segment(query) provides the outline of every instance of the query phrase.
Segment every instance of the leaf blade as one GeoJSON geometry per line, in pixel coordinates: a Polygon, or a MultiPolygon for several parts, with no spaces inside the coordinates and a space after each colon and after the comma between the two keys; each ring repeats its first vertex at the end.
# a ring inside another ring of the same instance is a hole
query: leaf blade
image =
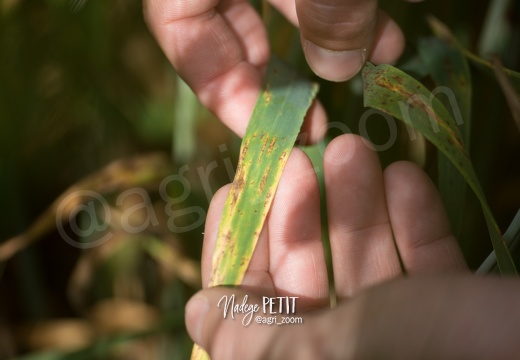
{"type": "Polygon", "coordinates": [[[429,92],[422,84],[403,72],[389,65],[380,65],[376,67],[368,63],[363,70],[363,77],[365,89],[364,96],[364,105],[384,112],[410,125],[419,131],[447,157],[463,176],[476,195],[480,202],[487,222],[492,244],[495,250],[499,267],[502,274],[509,273],[516,274],[516,268],[487,202],[483,191],[478,181],[470,159],[465,151],[461,135],[453,119],[442,103],[429,92]]]}
{"type": "MultiPolygon", "coordinates": [[[[441,100],[447,109],[451,107],[451,112],[457,120],[456,122],[461,131],[465,149],[468,154],[470,146],[472,81],[468,62],[458,47],[451,43],[438,38],[424,38],[419,41],[418,52],[423,64],[438,87],[434,91],[438,89],[444,89],[445,95],[441,100]]],[[[467,185],[465,180],[448,158],[439,152],[437,161],[438,175],[438,187],[456,237],[461,241],[464,236],[462,225],[466,213],[465,208],[467,192],[467,185]]]]}
{"type": "Polygon", "coordinates": [[[213,260],[213,267],[209,286],[224,285],[235,285],[240,283],[246,270],[252,255],[286,161],[294,144],[305,115],[317,91],[317,86],[299,77],[297,73],[273,57],[268,73],[265,89],[260,95],[242,143],[237,172],[225,205],[219,229],[213,260]]]}
{"type": "MultiPolygon", "coordinates": [[[[284,64],[273,56],[269,65],[264,88],[258,99],[241,146],[239,161],[234,181],[225,203],[219,228],[213,257],[209,286],[228,285],[237,285],[241,283],[254,252],[261,231],[271,204],[284,167],[301,127],[304,117],[318,90],[318,85],[302,78],[291,68],[284,64]]],[[[196,360],[209,359],[208,355],[199,346],[194,346],[191,359],[196,360]]]]}

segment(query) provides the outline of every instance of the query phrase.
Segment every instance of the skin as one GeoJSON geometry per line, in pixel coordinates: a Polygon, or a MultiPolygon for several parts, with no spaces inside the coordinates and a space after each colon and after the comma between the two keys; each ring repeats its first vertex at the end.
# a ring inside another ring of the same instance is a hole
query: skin
{"type": "MultiPolygon", "coordinates": [[[[270,53],[266,30],[259,16],[246,0],[144,0],[145,18],[167,57],[178,72],[194,91],[202,103],[239,136],[243,136],[262,84],[262,78],[270,53]]],[[[367,59],[375,63],[392,63],[398,58],[404,47],[404,37],[396,23],[385,13],[377,8],[377,0],[272,0],[268,1],[300,29],[303,50],[311,68],[322,78],[333,81],[345,81],[355,75],[367,59]]],[[[322,137],[325,129],[326,114],[318,102],[311,110],[303,130],[309,134],[309,141],[313,142],[322,137]]]]}
{"type": "MultiPolygon", "coordinates": [[[[191,338],[208,351],[213,359],[357,359],[362,358],[413,359],[437,358],[448,359],[512,359],[520,350],[516,329],[520,319],[520,310],[514,305],[520,297],[520,285],[515,279],[477,278],[470,275],[461,252],[451,231],[437,191],[425,173],[410,162],[397,162],[382,172],[376,153],[357,135],[343,135],[331,142],[324,154],[324,162],[329,232],[333,256],[334,284],[340,303],[334,310],[329,309],[327,275],[320,234],[319,189],[309,159],[298,149],[293,150],[283,174],[262,234],[241,288],[205,288],[189,301],[186,307],[186,325],[191,338]],[[297,309],[304,318],[304,325],[272,326],[252,324],[244,328],[240,317],[223,319],[223,310],[216,305],[223,296],[232,294],[240,300],[248,293],[250,304],[262,304],[261,296],[298,296],[297,309]]],[[[203,283],[208,284],[212,256],[221,212],[230,186],[226,186],[216,194],[210,206],[206,226],[202,262],[203,283]]]]}
{"type": "MultiPolygon", "coordinates": [[[[520,350],[515,334],[520,318],[520,309],[514,305],[520,297],[518,280],[471,277],[451,231],[435,188],[421,170],[409,163],[396,163],[382,172],[376,156],[357,136],[345,135],[331,142],[324,155],[329,223],[336,291],[341,303],[335,310],[328,310],[327,276],[320,237],[318,187],[309,161],[297,148],[291,154],[242,289],[206,288],[192,298],[186,308],[186,324],[192,339],[208,351],[214,359],[356,359],[360,358],[415,359],[434,358],[503,359],[514,358],[520,350]],[[216,305],[223,295],[234,293],[240,300],[246,292],[252,297],[249,303],[261,303],[259,296],[298,296],[298,309],[305,314],[304,325],[279,327],[254,325],[245,329],[239,321],[225,320],[216,305]]],[[[259,17],[245,0],[144,0],[145,18],[171,63],[196,94],[201,102],[239,136],[243,136],[261,87],[262,77],[270,55],[266,32],[259,17]]],[[[394,63],[404,48],[404,38],[396,23],[377,7],[377,0],[270,0],[300,30],[303,50],[309,65],[319,77],[332,81],[345,81],[355,75],[367,59],[375,63],[394,63]]],[[[202,263],[204,285],[208,281],[211,258],[220,215],[229,187],[225,187],[214,197],[208,215],[202,263]]],[[[317,102],[308,113],[303,129],[311,143],[323,137],[327,115],[317,102]]]]}

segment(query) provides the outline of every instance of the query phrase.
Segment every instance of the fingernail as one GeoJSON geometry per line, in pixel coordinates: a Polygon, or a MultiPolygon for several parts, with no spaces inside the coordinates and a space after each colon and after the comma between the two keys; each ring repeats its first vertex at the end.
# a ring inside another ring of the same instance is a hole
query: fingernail
{"type": "Polygon", "coordinates": [[[209,303],[206,297],[200,295],[196,295],[190,299],[186,305],[185,312],[185,321],[188,333],[194,342],[200,345],[202,340],[202,331],[205,318],[209,309],[209,303]]]}
{"type": "Polygon", "coordinates": [[[305,55],[308,63],[311,68],[317,75],[326,80],[339,82],[348,80],[358,73],[366,60],[366,49],[351,50],[345,51],[335,51],[322,48],[307,40],[305,40],[303,46],[305,55]]]}

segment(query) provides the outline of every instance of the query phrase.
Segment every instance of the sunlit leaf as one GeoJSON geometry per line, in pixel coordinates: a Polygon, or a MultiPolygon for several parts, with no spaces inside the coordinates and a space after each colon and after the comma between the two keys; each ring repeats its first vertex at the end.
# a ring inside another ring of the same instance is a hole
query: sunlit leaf
{"type": "Polygon", "coordinates": [[[485,216],[492,243],[496,253],[499,268],[502,274],[509,273],[516,274],[515,266],[488,204],[463,144],[462,136],[451,115],[441,102],[435,97],[422,84],[403,72],[389,65],[381,65],[376,67],[368,63],[363,70],[363,76],[365,89],[364,96],[364,102],[365,106],[374,108],[403,121],[418,131],[440,150],[447,157],[463,176],[476,195],[480,202],[485,216]]]}
{"type": "MultiPolygon", "coordinates": [[[[241,150],[237,172],[223,211],[212,262],[212,269],[209,286],[240,284],[250,262],[266,217],[275,194],[278,183],[307,111],[318,89],[317,85],[302,78],[292,69],[273,57],[269,67],[264,88],[257,102],[241,146],[241,150]]],[[[202,359],[208,357],[201,349],[196,347],[192,355],[192,359],[202,359]]]]}
{"type": "Polygon", "coordinates": [[[190,161],[195,151],[195,134],[196,122],[200,105],[194,93],[189,87],[181,78],[177,78],[177,92],[175,102],[175,123],[172,142],[173,143],[172,156],[177,162],[186,163],[190,161]]]}

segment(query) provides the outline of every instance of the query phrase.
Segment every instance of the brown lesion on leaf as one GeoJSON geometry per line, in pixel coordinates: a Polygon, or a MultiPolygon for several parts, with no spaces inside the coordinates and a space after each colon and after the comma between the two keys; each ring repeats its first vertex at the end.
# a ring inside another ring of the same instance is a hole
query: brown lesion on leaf
{"type": "Polygon", "coordinates": [[[246,265],[248,266],[251,259],[245,256],[244,255],[241,259],[239,266],[240,267],[244,267],[246,265]]]}
{"type": "Polygon", "coordinates": [[[455,133],[455,132],[450,129],[449,132],[448,143],[452,146],[458,147],[460,151],[466,156],[465,150],[461,140],[455,133]]]}
{"type": "Polygon", "coordinates": [[[262,136],[261,139],[263,139],[262,147],[261,148],[257,162],[259,164],[260,164],[264,153],[265,153],[265,150],[269,141],[269,137],[267,136],[262,136]]]}
{"type": "Polygon", "coordinates": [[[280,156],[279,161],[279,162],[283,163],[287,158],[288,153],[286,149],[285,152],[284,150],[280,156]]]}
{"type": "MultiPolygon", "coordinates": [[[[407,90],[403,87],[399,87],[392,83],[382,74],[378,74],[374,76],[374,83],[378,86],[382,87],[399,94],[404,97],[413,100],[407,102],[408,106],[419,108],[428,115],[430,119],[432,119],[447,132],[451,139],[453,139],[452,145],[457,147],[464,152],[464,147],[461,141],[455,132],[441,119],[438,116],[434,109],[423,101],[422,97],[407,90]]],[[[403,79],[394,75],[389,77],[400,84],[403,84],[403,79]]],[[[418,85],[419,89],[420,85],[418,85]]]]}
{"type": "Polygon", "coordinates": [[[249,140],[248,140],[244,142],[242,147],[240,157],[240,161],[244,161],[244,159],[246,155],[249,148],[249,140]]]}
{"type": "Polygon", "coordinates": [[[266,209],[270,208],[269,207],[272,195],[272,193],[273,192],[269,191],[268,192],[266,195],[263,207],[266,209]]]}
{"type": "Polygon", "coordinates": [[[226,274],[225,269],[229,264],[230,259],[236,258],[236,240],[231,229],[227,229],[222,231],[219,235],[216,246],[214,251],[216,251],[212,261],[211,273],[210,278],[210,286],[222,285],[226,274]]]}
{"type": "Polygon", "coordinates": [[[267,181],[269,174],[270,170],[268,169],[263,176],[259,185],[258,192],[258,193],[262,193],[264,191],[265,185],[267,181]]]}
{"type": "Polygon", "coordinates": [[[390,77],[398,83],[402,85],[404,81],[405,80],[401,77],[396,75],[393,75],[390,77]]]}
{"type": "MultiPolygon", "coordinates": [[[[409,98],[415,95],[407,91],[402,87],[397,86],[389,81],[389,78],[380,73],[375,73],[373,79],[374,77],[374,82],[377,86],[385,88],[391,91],[402,95],[409,98]]],[[[401,85],[404,81],[402,78],[392,74],[391,78],[401,85]]]]}
{"type": "Polygon", "coordinates": [[[270,155],[274,148],[277,141],[277,137],[275,136],[272,138],[267,151],[267,154],[270,155]]]}
{"type": "Polygon", "coordinates": [[[243,164],[241,163],[238,167],[236,175],[230,191],[229,196],[231,197],[230,210],[231,211],[233,210],[236,205],[239,196],[243,189],[245,185],[245,170],[243,164]]]}

